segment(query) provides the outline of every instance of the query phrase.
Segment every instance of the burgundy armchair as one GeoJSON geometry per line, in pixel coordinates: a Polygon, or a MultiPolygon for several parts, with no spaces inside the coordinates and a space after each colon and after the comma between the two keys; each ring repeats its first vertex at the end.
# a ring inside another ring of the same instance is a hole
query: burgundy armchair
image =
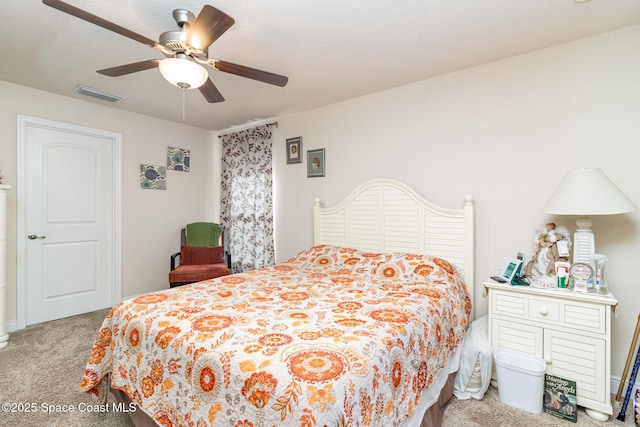
{"type": "Polygon", "coordinates": [[[187,242],[185,229],[181,230],[181,250],[171,255],[171,270],[169,273],[170,288],[227,275],[231,274],[231,256],[224,248],[224,234],[221,238],[221,245],[217,246],[188,246],[187,242]],[[179,257],[179,265],[176,266],[176,262],[179,257]]]}

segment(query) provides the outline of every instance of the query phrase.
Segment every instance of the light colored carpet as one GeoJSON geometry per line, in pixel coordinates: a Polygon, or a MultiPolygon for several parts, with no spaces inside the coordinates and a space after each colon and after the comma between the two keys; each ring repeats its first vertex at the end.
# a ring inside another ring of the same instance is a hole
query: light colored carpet
{"type": "MultiPolygon", "coordinates": [[[[11,334],[8,347],[0,351],[0,402],[12,402],[17,404],[13,407],[24,411],[15,413],[3,411],[0,415],[0,426],[38,427],[77,426],[133,426],[127,413],[113,411],[111,405],[109,412],[95,412],[87,411],[95,402],[86,394],[79,391],[80,380],[95,336],[107,311],[103,310],[82,315],[31,326],[23,330],[11,334]],[[72,413],[61,405],[74,407],[72,413]],[[36,410],[24,413],[25,408],[36,410]]],[[[532,414],[506,405],[499,401],[497,390],[491,386],[482,401],[472,399],[461,401],[453,398],[445,413],[443,427],[469,426],[504,427],[561,426],[568,427],[575,424],[544,414],[532,414]]],[[[634,426],[633,418],[628,414],[625,424],[612,418],[603,423],[592,420],[581,408],[578,417],[578,426],[634,426]]],[[[109,404],[113,403],[113,397],[109,396],[109,404]]]]}
{"type": "Polygon", "coordinates": [[[22,412],[3,412],[0,416],[0,426],[45,426],[49,427],[68,426],[132,426],[127,414],[110,411],[101,413],[84,411],[84,405],[96,405],[90,396],[79,390],[80,381],[96,334],[108,310],[100,311],[31,326],[11,334],[8,346],[0,352],[0,402],[14,402],[22,412]],[[55,405],[71,405],[74,409],[73,413],[63,407],[55,405]]]}
{"type": "Polygon", "coordinates": [[[633,409],[633,401],[628,406],[625,422],[618,421],[616,418],[619,412],[619,405],[614,401],[614,415],[605,422],[597,421],[588,416],[582,407],[578,409],[578,420],[576,424],[558,418],[545,413],[533,414],[505,404],[500,401],[497,389],[491,386],[481,401],[473,399],[464,400],[452,399],[445,413],[443,427],[557,427],[569,427],[574,426],[595,427],[599,426],[606,427],[626,427],[635,426],[632,415],[633,409]]]}

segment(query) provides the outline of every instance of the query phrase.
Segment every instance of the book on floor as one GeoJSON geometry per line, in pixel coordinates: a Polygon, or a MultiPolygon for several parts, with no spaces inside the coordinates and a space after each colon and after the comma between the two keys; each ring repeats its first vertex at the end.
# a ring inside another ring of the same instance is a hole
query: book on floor
{"type": "Polygon", "coordinates": [[[546,374],[544,386],[544,411],[549,414],[573,422],[577,422],[577,410],[576,383],[575,381],[563,378],[553,375],[546,374]]]}

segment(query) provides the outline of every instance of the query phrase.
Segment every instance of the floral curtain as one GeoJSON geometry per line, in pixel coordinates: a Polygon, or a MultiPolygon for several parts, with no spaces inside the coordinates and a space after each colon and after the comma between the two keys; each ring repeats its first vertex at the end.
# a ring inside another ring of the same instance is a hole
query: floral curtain
{"type": "Polygon", "coordinates": [[[233,273],[256,269],[272,265],[275,261],[273,237],[272,163],[272,137],[271,124],[258,127],[222,136],[222,183],[221,222],[225,230],[225,242],[232,257],[232,265],[231,269],[233,273]]]}

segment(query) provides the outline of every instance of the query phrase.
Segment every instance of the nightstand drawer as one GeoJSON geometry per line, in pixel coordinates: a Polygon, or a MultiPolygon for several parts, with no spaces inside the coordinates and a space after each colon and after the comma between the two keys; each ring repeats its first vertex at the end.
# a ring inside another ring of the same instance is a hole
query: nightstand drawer
{"type": "Polygon", "coordinates": [[[492,315],[515,318],[529,321],[542,322],[556,328],[567,328],[595,333],[605,334],[607,329],[606,320],[607,307],[601,304],[573,301],[562,299],[554,294],[547,296],[531,295],[524,293],[497,290],[491,292],[491,299],[490,310],[492,315]]]}
{"type": "Polygon", "coordinates": [[[540,320],[557,322],[561,320],[561,316],[560,316],[562,304],[549,298],[540,299],[534,298],[528,298],[528,317],[533,319],[540,320]]]}
{"type": "Polygon", "coordinates": [[[605,306],[592,304],[582,304],[569,302],[563,303],[564,324],[573,328],[591,332],[595,332],[603,334],[606,333],[606,310],[605,306]]]}
{"type": "Polygon", "coordinates": [[[525,296],[512,293],[498,292],[492,292],[492,299],[491,308],[492,314],[507,316],[526,316],[527,308],[526,304],[527,304],[525,296]]]}

